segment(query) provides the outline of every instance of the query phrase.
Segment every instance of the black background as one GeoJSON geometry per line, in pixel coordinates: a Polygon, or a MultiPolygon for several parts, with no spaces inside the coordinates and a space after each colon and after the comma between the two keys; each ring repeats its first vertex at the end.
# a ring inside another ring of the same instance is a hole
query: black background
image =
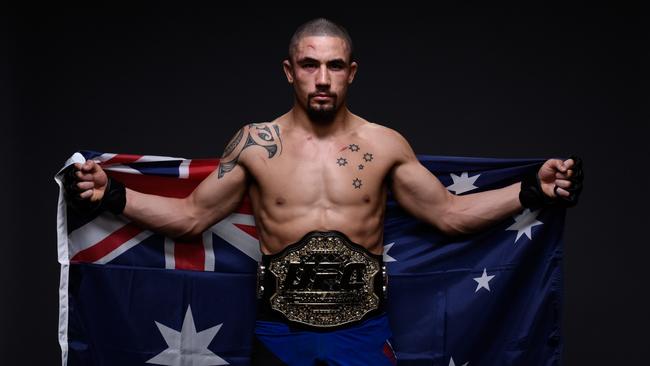
{"type": "Polygon", "coordinates": [[[290,37],[298,24],[321,15],[346,25],[354,40],[360,69],[351,90],[349,105],[353,113],[401,131],[418,154],[494,157],[565,157],[575,152],[585,160],[586,182],[580,205],[568,212],[565,247],[564,365],[632,365],[648,359],[648,216],[648,78],[648,19],[635,9],[499,9],[464,6],[451,9],[391,9],[353,10],[338,4],[323,4],[326,10],[262,9],[229,10],[222,8],[181,9],[157,7],[145,9],[11,9],[0,16],[0,86],[1,156],[5,157],[1,182],[3,195],[0,318],[0,357],[2,365],[58,365],[60,354],[57,338],[59,266],[57,262],[55,222],[57,191],[53,176],[73,151],[83,150],[192,157],[218,157],[229,137],[244,123],[271,120],[291,108],[292,95],[280,67],[290,37]]]}

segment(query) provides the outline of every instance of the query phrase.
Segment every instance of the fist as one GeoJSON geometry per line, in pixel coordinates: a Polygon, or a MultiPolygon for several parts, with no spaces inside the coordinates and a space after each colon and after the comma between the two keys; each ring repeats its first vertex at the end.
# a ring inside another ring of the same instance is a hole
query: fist
{"type": "Polygon", "coordinates": [[[108,179],[107,175],[101,167],[93,160],[88,160],[84,163],[75,163],[74,175],[71,183],[71,187],[76,199],[88,200],[91,202],[98,202],[103,198],[107,185],[108,179]]]}
{"type": "Polygon", "coordinates": [[[545,162],[538,172],[541,187],[545,195],[552,198],[556,198],[559,196],[567,198],[571,195],[570,190],[574,189],[576,172],[573,168],[576,163],[574,159],[570,158],[563,161],[559,159],[550,159],[545,162]]]}

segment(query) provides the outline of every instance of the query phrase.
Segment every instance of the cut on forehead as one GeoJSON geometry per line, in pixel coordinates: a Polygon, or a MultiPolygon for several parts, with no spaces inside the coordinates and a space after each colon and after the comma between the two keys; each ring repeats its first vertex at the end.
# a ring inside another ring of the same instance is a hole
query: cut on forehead
{"type": "Polygon", "coordinates": [[[292,62],[299,62],[306,59],[317,60],[325,62],[329,61],[340,60],[344,62],[348,62],[349,51],[346,42],[342,38],[329,36],[306,36],[299,39],[293,54],[292,62]]]}
{"type": "Polygon", "coordinates": [[[325,36],[334,37],[342,39],[347,47],[348,55],[348,60],[352,61],[353,47],[351,37],[344,27],[329,20],[324,18],[318,18],[307,22],[298,27],[291,38],[289,46],[289,59],[292,60],[296,53],[299,43],[303,38],[313,36],[325,36]]]}

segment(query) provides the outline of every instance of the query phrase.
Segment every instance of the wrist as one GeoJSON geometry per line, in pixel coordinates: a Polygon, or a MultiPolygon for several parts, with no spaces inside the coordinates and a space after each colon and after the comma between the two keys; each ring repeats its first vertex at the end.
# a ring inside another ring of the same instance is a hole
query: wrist
{"type": "Polygon", "coordinates": [[[109,177],[108,176],[107,186],[105,190],[104,195],[100,202],[100,209],[104,209],[109,211],[116,215],[118,215],[123,212],[126,205],[126,193],[125,186],[120,182],[109,177]]]}
{"type": "Polygon", "coordinates": [[[522,176],[521,187],[519,197],[521,204],[524,208],[535,209],[554,204],[554,200],[546,195],[543,191],[537,171],[532,171],[522,176]]]}

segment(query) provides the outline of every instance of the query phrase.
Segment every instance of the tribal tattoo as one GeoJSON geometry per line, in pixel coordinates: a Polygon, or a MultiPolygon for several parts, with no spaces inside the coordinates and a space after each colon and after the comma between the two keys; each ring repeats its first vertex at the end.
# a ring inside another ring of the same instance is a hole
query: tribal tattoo
{"type": "MultiPolygon", "coordinates": [[[[252,146],[259,146],[265,148],[268,154],[268,158],[273,158],[279,151],[281,154],[282,146],[282,142],[280,136],[279,127],[276,125],[272,125],[277,137],[277,142],[272,132],[268,125],[259,123],[252,123],[246,126],[248,128],[246,132],[245,143],[239,150],[234,159],[227,161],[221,161],[219,165],[218,178],[222,178],[227,173],[234,169],[243,150],[252,146]]],[[[247,128],[242,128],[237,133],[229,142],[226,146],[222,155],[222,159],[233,153],[244,137],[244,130],[247,128]]]]}

